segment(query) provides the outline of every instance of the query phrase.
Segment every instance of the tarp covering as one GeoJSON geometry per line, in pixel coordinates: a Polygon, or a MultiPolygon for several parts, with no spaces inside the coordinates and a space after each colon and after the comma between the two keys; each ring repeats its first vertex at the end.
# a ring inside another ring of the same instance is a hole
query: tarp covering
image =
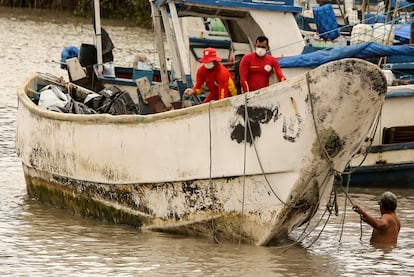
{"type": "Polygon", "coordinates": [[[394,27],[395,38],[403,43],[404,43],[408,44],[410,40],[410,36],[411,28],[410,24],[395,24],[394,27]]]}
{"type": "Polygon", "coordinates": [[[322,50],[310,53],[287,57],[283,57],[279,58],[279,63],[282,68],[307,67],[315,67],[328,62],[345,58],[360,58],[365,59],[385,56],[389,57],[396,56],[406,56],[405,63],[414,58],[414,46],[404,45],[399,45],[387,46],[372,42],[367,42],[365,43],[322,50]]]}

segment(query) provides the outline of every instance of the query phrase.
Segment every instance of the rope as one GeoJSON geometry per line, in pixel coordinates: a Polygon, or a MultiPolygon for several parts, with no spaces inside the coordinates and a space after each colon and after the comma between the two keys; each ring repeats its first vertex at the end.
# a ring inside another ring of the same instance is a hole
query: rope
{"type": "MultiPolygon", "coordinates": [[[[209,151],[209,190],[211,194],[212,204],[213,206],[214,204],[215,197],[214,193],[214,189],[212,189],[212,183],[213,185],[212,176],[212,141],[211,122],[211,102],[209,102],[209,151]]],[[[213,215],[212,214],[211,222],[212,234],[214,242],[218,244],[220,243],[220,242],[216,235],[217,230],[216,229],[215,220],[213,215]]]]}
{"type": "MultiPolygon", "coordinates": [[[[314,106],[311,93],[310,86],[309,73],[306,74],[306,79],[311,110],[314,127],[318,142],[329,164],[329,169],[321,185],[325,189],[324,185],[328,178],[332,173],[339,178],[335,178],[336,182],[340,187],[344,193],[346,198],[344,207],[345,213],[342,219],[341,232],[339,241],[341,241],[342,237],[344,223],[346,214],[347,200],[354,206],[354,204],[351,198],[348,193],[349,189],[350,175],[352,171],[343,172],[336,169],[335,170],[333,161],[322,142],[317,126],[316,122],[314,106]],[[347,189],[346,191],[342,185],[342,174],[347,174],[348,179],[347,184],[347,189]]],[[[308,221],[306,226],[302,232],[297,238],[295,243],[291,244],[288,248],[300,242],[303,242],[316,228],[321,223],[323,218],[328,211],[329,215],[324,224],[322,228],[316,237],[307,247],[308,248],[312,246],[320,237],[326,226],[329,220],[332,213],[332,206],[336,207],[335,208],[335,214],[338,215],[338,211],[337,196],[335,187],[336,186],[332,187],[331,195],[325,210],[318,221],[314,228],[307,233],[308,229],[310,225],[310,220],[308,221]],[[334,195],[333,202],[332,199],[332,195],[334,195]]],[[[371,146],[373,142],[373,136],[375,135],[380,119],[381,110],[376,117],[375,126],[372,130],[369,141],[371,146]]],[[[362,238],[362,219],[360,222],[360,241],[362,238]]],[[[366,157],[368,152],[365,152],[363,161],[366,157]]],[[[315,207],[318,207],[320,203],[318,199],[318,205],[315,207]]],[[[251,133],[250,124],[249,126],[250,131],[251,133]]]]}
{"type": "MultiPolygon", "coordinates": [[[[312,117],[316,135],[317,135],[319,145],[323,150],[326,157],[329,163],[329,169],[327,173],[321,183],[323,190],[321,191],[324,195],[324,191],[327,187],[325,185],[328,179],[328,177],[332,175],[332,173],[336,171],[334,168],[332,159],[330,157],[320,138],[316,123],[315,112],[313,104],[311,90],[310,91],[309,72],[306,75],[307,86],[309,99],[311,105],[311,109],[312,117]]],[[[316,238],[309,247],[319,238],[326,225],[329,220],[332,209],[329,209],[327,204],[327,209],[326,209],[316,225],[311,231],[306,234],[307,229],[310,225],[310,219],[307,224],[307,225],[301,234],[297,239],[297,241],[302,241],[311,234],[314,230],[319,225],[327,211],[329,211],[329,217],[325,222],[323,227],[321,231],[316,238]]],[[[319,198],[316,206],[315,204],[315,210],[311,212],[314,213],[317,211],[320,204],[320,200],[319,198]]],[[[258,156],[258,160],[263,172],[263,169],[259,158],[258,156]]],[[[312,176],[310,176],[307,182],[311,182],[312,176]]],[[[249,124],[250,135],[252,136],[251,128],[249,124]]],[[[253,140],[252,139],[255,149],[257,155],[257,151],[253,140]]],[[[278,198],[285,206],[286,204],[278,198]]],[[[332,190],[331,192],[331,199],[332,197],[332,190]]],[[[335,198],[335,204],[336,202],[336,196],[335,198]]],[[[272,189],[270,185],[268,186],[272,189]]],[[[296,205],[292,207],[297,207],[296,205]]],[[[336,209],[337,211],[337,204],[336,209]]],[[[267,182],[267,177],[266,180],[267,182]]]]}
{"type": "MultiPolygon", "coordinates": [[[[350,180],[350,175],[351,174],[347,175],[347,190],[344,189],[342,185],[342,182],[339,183],[340,188],[341,188],[345,195],[345,213],[346,211],[346,200],[349,200],[352,206],[354,206],[354,204],[348,193],[350,180]]],[[[362,216],[360,216],[360,240],[362,240],[363,231],[362,220],[362,216]]],[[[342,224],[342,228],[343,228],[344,222],[343,220],[342,224]]],[[[342,232],[341,235],[342,237],[342,232]]],[[[344,216],[345,218],[345,215],[344,216]]]]}
{"type": "MultiPolygon", "coordinates": [[[[306,80],[309,100],[311,108],[311,112],[315,131],[320,148],[323,150],[324,155],[328,162],[329,166],[329,170],[324,180],[321,185],[323,185],[332,173],[336,176],[341,176],[338,174],[340,171],[334,168],[334,163],[322,142],[318,129],[316,122],[314,105],[312,100],[312,96],[310,86],[310,77],[309,72],[306,75],[306,80]]],[[[337,203],[336,190],[332,187],[331,195],[325,210],[318,223],[316,226],[318,226],[322,220],[323,216],[329,211],[329,215],[317,237],[313,240],[311,244],[306,247],[310,248],[319,238],[329,220],[332,213],[332,204],[335,208],[335,212],[337,216],[338,212],[338,208],[337,203]],[[333,202],[330,206],[329,204],[332,200],[332,193],[334,196],[333,202]]],[[[312,230],[308,235],[314,231],[312,230]]]]}
{"type": "MultiPolygon", "coordinates": [[[[349,198],[351,205],[354,206],[350,198],[348,194],[349,191],[350,175],[347,175],[347,181],[346,194],[348,197],[345,198],[344,205],[344,214],[341,221],[341,229],[340,233],[339,242],[342,240],[343,230],[345,223],[345,219],[346,215],[348,198],[349,198]]],[[[342,184],[342,177],[341,179],[340,178],[342,184]]]]}
{"type": "Polygon", "coordinates": [[[284,205],[287,206],[289,205],[280,198],[280,197],[274,190],[270,184],[270,183],[265,172],[260,158],[258,152],[255,142],[253,138],[253,133],[251,129],[251,126],[248,114],[247,107],[245,107],[245,111],[246,119],[247,119],[246,124],[249,130],[249,134],[252,141],[252,142],[260,169],[262,174],[265,179],[266,183],[274,196],[284,205]]]}
{"type": "MultiPolygon", "coordinates": [[[[324,230],[325,228],[326,227],[331,215],[331,213],[328,213],[328,217],[323,225],[321,230],[319,232],[315,239],[307,246],[306,247],[306,248],[310,248],[320,237],[320,236],[324,230]]],[[[321,219],[316,226],[318,226],[322,220],[323,217],[326,213],[327,209],[326,208],[322,216],[321,215],[321,219]]],[[[312,233],[316,228],[316,227],[311,231],[312,233]]]]}
{"type": "MultiPolygon", "coordinates": [[[[289,246],[286,248],[290,248],[300,242],[303,243],[305,239],[313,233],[317,226],[319,226],[327,211],[329,213],[328,217],[325,221],[322,228],[316,237],[317,238],[314,238],[310,244],[304,248],[310,248],[320,237],[320,236],[324,230],[330,218],[330,217],[332,210],[331,206],[333,190],[332,190],[330,194],[330,198],[328,202],[327,206],[323,213],[313,228],[306,234],[305,234],[307,230],[310,225],[310,220],[308,221],[306,226],[302,232],[296,240],[297,241],[293,243],[289,246]]],[[[317,206],[318,208],[320,203],[318,199],[318,205],[314,207],[316,207],[314,212],[318,211],[317,210],[317,206]]],[[[326,180],[329,175],[330,174],[326,174],[324,182],[326,180]]]]}
{"type": "MultiPolygon", "coordinates": [[[[310,225],[310,220],[308,221],[306,226],[300,235],[297,239],[298,241],[303,242],[306,238],[310,236],[312,232],[316,229],[316,227],[320,225],[321,222],[327,211],[328,211],[330,215],[332,211],[331,205],[332,207],[331,201],[332,203],[332,191],[331,189],[330,197],[327,204],[323,214],[321,216],[315,225],[315,227],[306,234],[305,233],[310,225]]],[[[322,180],[322,184],[323,184],[327,181],[330,174],[330,170],[325,176],[323,182],[322,180]]],[[[313,212],[316,212],[320,204],[320,200],[318,198],[318,202],[315,207],[315,211],[313,212]]],[[[330,217],[325,221],[322,231],[325,227],[330,217]]],[[[311,245],[320,237],[320,233],[315,240],[311,243],[311,245]]],[[[309,248],[310,246],[306,247],[309,248]]]]}
{"type": "MultiPolygon", "coordinates": [[[[374,130],[373,128],[372,132],[369,137],[369,143],[370,141],[368,148],[370,148],[372,146],[375,135],[376,131],[377,133],[378,126],[381,124],[381,122],[382,109],[383,103],[375,121],[374,130]]],[[[365,160],[369,152],[365,151],[363,160],[362,160],[358,166],[359,168],[365,160]]]]}
{"type": "MultiPolygon", "coordinates": [[[[244,117],[246,125],[244,132],[245,147],[244,148],[244,160],[243,183],[242,210],[241,214],[240,233],[239,245],[241,244],[242,230],[243,230],[242,221],[244,216],[245,194],[246,158],[247,160],[247,128],[249,129],[249,133],[262,174],[266,181],[266,183],[273,194],[284,206],[288,206],[294,208],[302,207],[304,204],[298,206],[289,204],[282,200],[274,190],[269,181],[265,172],[254,140],[248,113],[247,96],[245,93],[245,101],[244,106],[245,110],[244,117]]],[[[334,168],[334,163],[321,139],[316,122],[314,105],[312,100],[312,96],[310,86],[310,77],[309,72],[306,75],[306,80],[313,122],[313,124],[319,145],[323,152],[325,157],[327,160],[329,165],[329,169],[320,185],[324,191],[327,187],[325,185],[330,175],[333,174],[341,181],[339,185],[345,193],[346,199],[348,199],[352,205],[354,205],[352,200],[342,185],[342,176],[339,174],[345,174],[345,173],[334,168]]],[[[334,206],[336,215],[338,215],[338,209],[336,191],[333,186],[331,193],[330,199],[323,214],[314,228],[306,234],[307,230],[311,221],[309,220],[306,227],[297,239],[298,243],[302,241],[312,233],[321,222],[326,213],[329,212],[329,216],[325,222],[322,229],[312,243],[307,247],[311,247],[320,236],[329,220],[332,213],[332,205],[334,206]],[[334,194],[334,199],[332,203],[332,194],[334,194]]],[[[373,134],[375,134],[378,125],[379,117],[378,115],[373,134]]],[[[318,202],[313,213],[316,212],[320,204],[320,200],[318,198],[318,202]]],[[[348,175],[348,187],[349,189],[350,172],[346,172],[348,175]]],[[[310,182],[313,176],[310,176],[306,182],[310,182]]],[[[345,219],[345,214],[342,221],[342,229],[345,219]]],[[[341,240],[343,228],[341,232],[340,238],[341,240]]],[[[372,144],[372,139],[370,139],[370,143],[372,144]]],[[[346,208],[346,201],[345,203],[345,210],[346,208]]],[[[295,243],[290,246],[297,244],[295,243]]]]}
{"type": "Polygon", "coordinates": [[[308,92],[309,100],[311,108],[311,112],[315,131],[318,141],[319,145],[323,151],[324,154],[326,159],[328,160],[330,168],[333,170],[334,169],[333,164],[333,162],[321,140],[318,129],[316,123],[315,112],[313,103],[312,98],[312,96],[310,88],[309,72],[307,72],[306,75],[306,80],[308,92]]]}
{"type": "MultiPolygon", "coordinates": [[[[240,229],[239,244],[239,248],[241,244],[241,240],[243,232],[243,221],[244,215],[245,195],[245,181],[246,173],[247,145],[247,128],[244,128],[244,141],[245,139],[244,148],[244,155],[243,174],[243,186],[242,201],[242,205],[240,223],[240,229]]],[[[245,93],[245,98],[244,96],[245,102],[244,101],[245,108],[245,121],[246,123],[248,119],[247,104],[247,93],[245,93]]]]}

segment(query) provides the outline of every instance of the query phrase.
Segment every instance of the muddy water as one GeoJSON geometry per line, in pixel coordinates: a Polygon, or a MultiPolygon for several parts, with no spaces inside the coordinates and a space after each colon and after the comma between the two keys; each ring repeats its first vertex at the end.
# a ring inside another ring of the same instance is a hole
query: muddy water
{"type": "MultiPolygon", "coordinates": [[[[360,225],[359,218],[351,211],[349,203],[344,213],[344,196],[340,195],[340,215],[331,217],[325,226],[325,216],[316,230],[308,235],[303,243],[286,248],[274,247],[259,247],[244,245],[215,244],[210,240],[180,237],[157,233],[143,233],[130,227],[112,225],[71,215],[64,211],[46,206],[28,198],[20,163],[15,154],[14,141],[15,120],[17,104],[16,89],[23,79],[37,71],[67,76],[54,61],[60,60],[60,52],[66,46],[92,42],[92,25],[64,15],[57,16],[45,13],[30,15],[26,12],[0,11],[0,204],[0,276],[209,276],[410,276],[414,275],[414,190],[393,190],[399,197],[399,214],[403,225],[397,247],[393,249],[377,249],[368,244],[371,230],[366,224],[360,225]]],[[[135,54],[145,54],[155,62],[156,56],[151,32],[134,27],[124,27],[118,24],[104,22],[104,26],[109,33],[115,45],[114,55],[116,64],[129,66],[135,54]]],[[[350,195],[353,201],[365,207],[373,214],[378,215],[377,199],[383,190],[353,189],[350,195]]],[[[301,233],[296,231],[291,237],[298,237],[301,233]]]]}

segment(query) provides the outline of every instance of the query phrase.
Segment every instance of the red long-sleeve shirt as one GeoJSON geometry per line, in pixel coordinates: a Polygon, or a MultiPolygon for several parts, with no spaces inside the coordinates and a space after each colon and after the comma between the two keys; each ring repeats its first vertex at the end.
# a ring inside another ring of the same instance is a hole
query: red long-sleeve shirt
{"type": "Polygon", "coordinates": [[[287,80],[283,74],[278,61],[276,58],[268,54],[260,58],[255,52],[253,52],[243,56],[239,67],[240,79],[243,91],[244,92],[254,91],[260,89],[269,85],[269,79],[272,72],[275,73],[279,81],[287,80]]]}
{"type": "Polygon", "coordinates": [[[204,67],[206,66],[200,66],[197,72],[196,78],[196,82],[193,89],[197,95],[203,92],[204,83],[208,87],[209,93],[203,102],[204,103],[210,102],[212,100],[219,100],[228,97],[237,95],[237,90],[233,78],[231,74],[226,67],[219,63],[216,63],[215,67],[209,70],[204,67]]]}

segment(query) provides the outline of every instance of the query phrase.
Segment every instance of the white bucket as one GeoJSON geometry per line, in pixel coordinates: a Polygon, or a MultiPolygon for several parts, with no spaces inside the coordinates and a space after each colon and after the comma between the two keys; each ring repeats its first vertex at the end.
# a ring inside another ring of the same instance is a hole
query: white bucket
{"type": "Polygon", "coordinates": [[[111,62],[109,63],[105,63],[103,66],[103,73],[104,77],[114,78],[116,77],[115,72],[115,68],[113,63],[111,62]]]}

